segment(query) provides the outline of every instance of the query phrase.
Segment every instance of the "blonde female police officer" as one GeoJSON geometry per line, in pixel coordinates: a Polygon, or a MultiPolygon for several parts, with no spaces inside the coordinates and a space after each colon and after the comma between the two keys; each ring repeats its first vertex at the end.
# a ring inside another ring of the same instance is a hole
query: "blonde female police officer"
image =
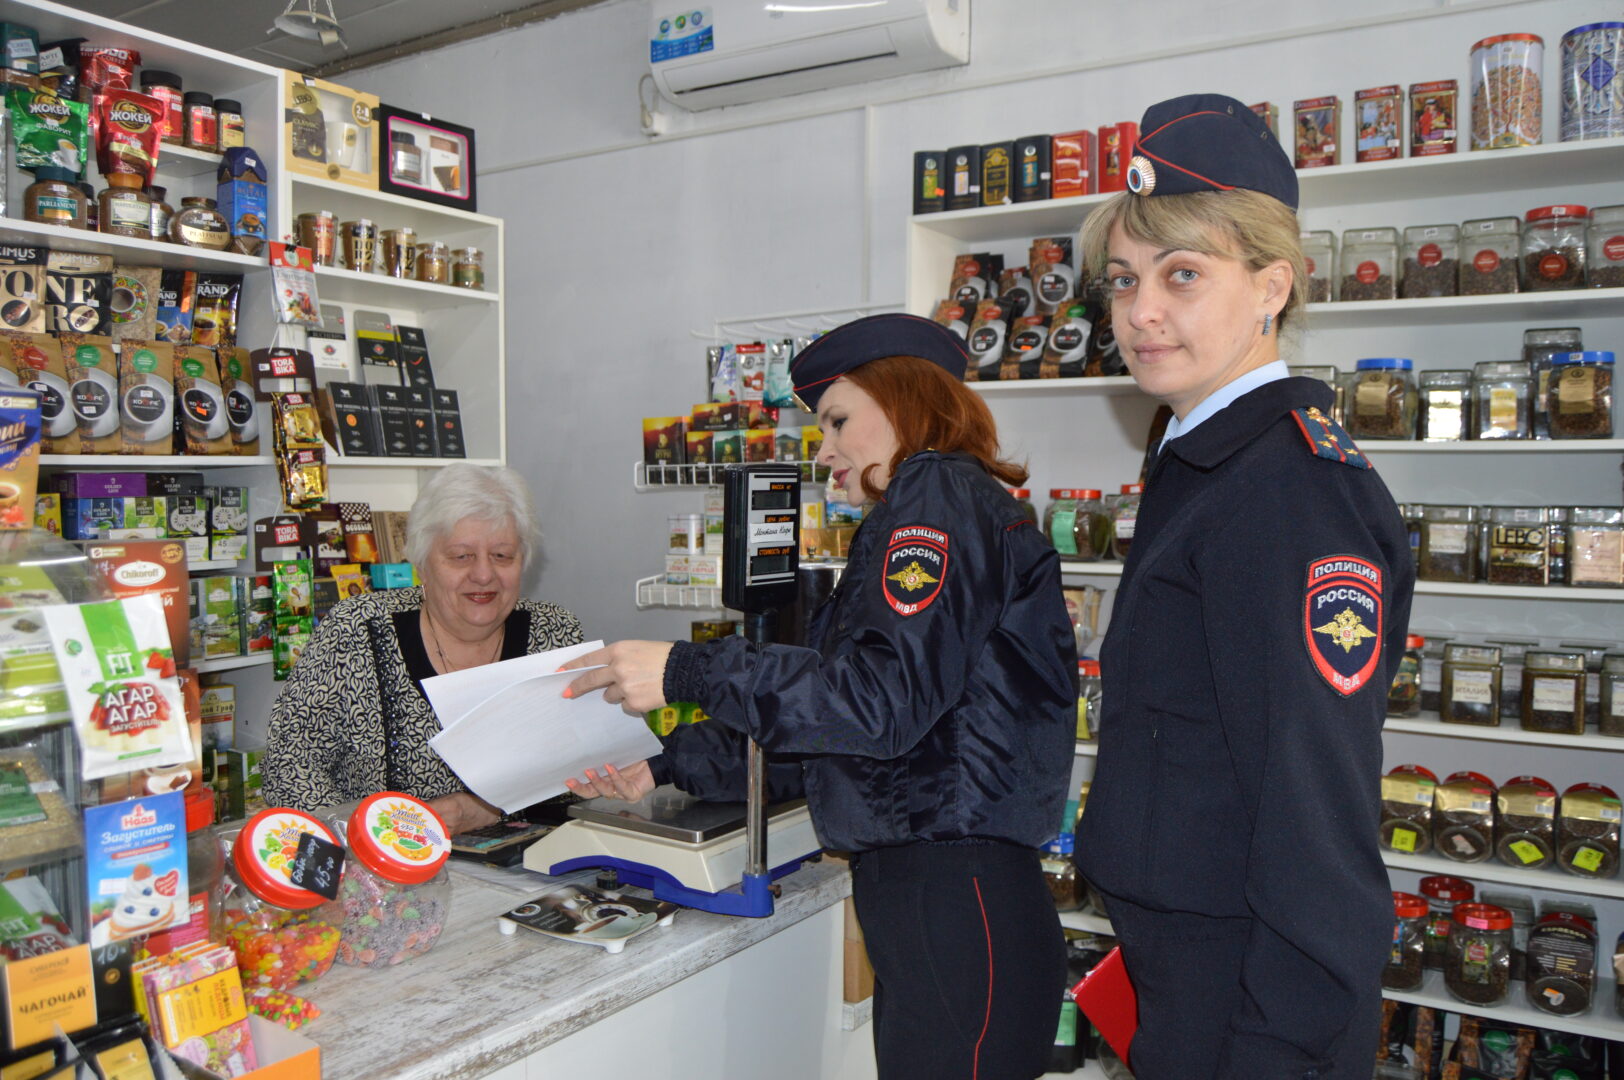
{"type": "Polygon", "coordinates": [[[1232,97],[1194,94],[1157,104],[1145,113],[1126,192],[1092,214],[1082,245],[1091,270],[1107,279],[1116,336],[1137,384],[1175,412],[1152,468],[1101,658],[1108,687],[1096,774],[1078,842],[1080,870],[1104,893],[1139,1000],[1139,1028],[1129,1052],[1138,1080],[1368,1078],[1380,1004],[1379,977],[1393,926],[1390,889],[1377,848],[1381,732],[1387,691],[1404,640],[1414,578],[1405,528],[1387,489],[1353,442],[1329,417],[1333,394],[1322,382],[1290,376],[1278,353],[1278,332],[1301,312],[1305,285],[1293,165],[1262,121],[1232,97]]]}

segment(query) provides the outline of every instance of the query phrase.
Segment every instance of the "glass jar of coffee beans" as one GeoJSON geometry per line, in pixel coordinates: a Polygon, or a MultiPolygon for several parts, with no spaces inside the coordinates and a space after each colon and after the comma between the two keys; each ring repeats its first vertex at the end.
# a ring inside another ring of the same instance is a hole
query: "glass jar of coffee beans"
{"type": "Polygon", "coordinates": [[[1407,227],[1404,231],[1403,270],[1400,297],[1405,298],[1427,298],[1459,295],[1460,227],[1452,224],[1407,227]]]}
{"type": "Polygon", "coordinates": [[[1586,659],[1582,653],[1554,650],[1531,650],[1526,657],[1522,681],[1520,721],[1522,730],[1549,733],[1583,735],[1585,730],[1587,678],[1586,659]]]}
{"type": "Polygon", "coordinates": [[[1326,302],[1333,299],[1333,276],[1337,270],[1335,233],[1328,231],[1303,232],[1300,237],[1308,279],[1308,303],[1326,302]]]}
{"type": "Polygon", "coordinates": [[[1526,775],[1513,778],[1498,789],[1495,828],[1495,852],[1500,862],[1516,868],[1536,869],[1549,865],[1555,858],[1555,825],[1557,792],[1549,782],[1537,776],[1526,775]]]}
{"type": "Polygon", "coordinates": [[[1581,782],[1564,790],[1559,806],[1557,829],[1558,863],[1565,871],[1578,876],[1603,879],[1612,878],[1618,872],[1620,853],[1620,801],[1616,792],[1603,785],[1581,782]]]}
{"type": "Polygon", "coordinates": [[[1525,291],[1544,291],[1584,288],[1586,273],[1586,230],[1589,212],[1587,207],[1574,204],[1560,204],[1531,209],[1525,216],[1522,239],[1522,286],[1525,291]]]}
{"type": "Polygon", "coordinates": [[[1587,229],[1587,279],[1589,286],[1595,288],[1624,287],[1624,205],[1593,208],[1587,229]]]}
{"type": "Polygon", "coordinates": [[[1514,216],[1468,220],[1461,225],[1461,253],[1459,265],[1459,295],[1486,295],[1519,292],[1519,264],[1521,244],[1521,220],[1514,216]]]}
{"type": "Polygon", "coordinates": [[[1440,697],[1440,717],[1443,722],[1487,726],[1500,726],[1500,701],[1503,677],[1500,649],[1496,646],[1452,644],[1446,647],[1442,671],[1440,697]]]}
{"type": "Polygon", "coordinates": [[[1472,373],[1468,370],[1435,370],[1421,373],[1419,384],[1418,438],[1424,441],[1459,441],[1469,437],[1473,424],[1472,373]]]}
{"type": "Polygon", "coordinates": [[[1530,365],[1522,361],[1484,361],[1474,364],[1473,379],[1475,414],[1475,439],[1483,440],[1529,439],[1533,437],[1534,415],[1534,382],[1530,365]]]}
{"type": "Polygon", "coordinates": [[[1346,407],[1346,428],[1354,438],[1407,440],[1413,438],[1419,397],[1413,374],[1413,362],[1406,358],[1368,358],[1358,360],[1346,407]]]}
{"type": "Polygon", "coordinates": [[[1424,580],[1469,583],[1479,579],[1480,527],[1479,508],[1471,506],[1427,504],[1422,508],[1419,533],[1418,577],[1424,580]]]}
{"type": "Polygon", "coordinates": [[[1394,903],[1394,926],[1391,952],[1381,978],[1383,988],[1403,991],[1420,989],[1423,979],[1429,906],[1425,898],[1412,894],[1394,891],[1392,895],[1394,903]]]}
{"type": "Polygon", "coordinates": [[[1543,507],[1515,507],[1497,506],[1490,508],[1488,557],[1485,572],[1485,580],[1492,584],[1541,586],[1549,584],[1549,569],[1548,510],[1543,507]]]}
{"type": "Polygon", "coordinates": [[[1394,228],[1384,228],[1346,230],[1343,235],[1338,296],[1339,301],[1361,301],[1397,299],[1398,231],[1394,228]]]}
{"type": "Polygon", "coordinates": [[[1552,439],[1611,438],[1613,432],[1611,384],[1616,355],[1611,351],[1591,349],[1553,357],[1546,404],[1550,435],[1552,439]]]}

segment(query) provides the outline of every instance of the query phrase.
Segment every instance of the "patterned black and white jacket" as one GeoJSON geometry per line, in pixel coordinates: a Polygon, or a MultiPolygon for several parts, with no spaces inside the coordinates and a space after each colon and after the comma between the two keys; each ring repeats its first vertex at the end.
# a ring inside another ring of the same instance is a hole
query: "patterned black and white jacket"
{"type": "MultiPolygon", "coordinates": [[[[396,615],[421,611],[423,593],[420,586],[372,593],[344,601],[322,620],[272,709],[265,753],[261,763],[263,796],[267,804],[310,811],[362,798],[381,790],[397,790],[426,800],[467,789],[427,743],[442,727],[413,678],[396,625],[396,615]]],[[[503,656],[537,653],[583,641],[578,617],[555,605],[520,599],[509,622],[509,640],[503,656]],[[522,653],[512,633],[517,623],[528,623],[522,653]]]]}

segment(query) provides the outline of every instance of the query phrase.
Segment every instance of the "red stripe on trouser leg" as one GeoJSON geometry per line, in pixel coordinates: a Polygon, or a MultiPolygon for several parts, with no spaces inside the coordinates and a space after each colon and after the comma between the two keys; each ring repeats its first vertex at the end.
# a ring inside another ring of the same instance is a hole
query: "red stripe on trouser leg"
{"type": "Polygon", "coordinates": [[[976,1080],[979,1074],[979,1055],[982,1043],[990,1026],[994,967],[993,962],[993,951],[990,933],[990,927],[979,883],[979,877],[972,877],[973,882],[982,919],[987,943],[987,1000],[983,1027],[977,1042],[972,1064],[972,1080],[976,1080]]]}

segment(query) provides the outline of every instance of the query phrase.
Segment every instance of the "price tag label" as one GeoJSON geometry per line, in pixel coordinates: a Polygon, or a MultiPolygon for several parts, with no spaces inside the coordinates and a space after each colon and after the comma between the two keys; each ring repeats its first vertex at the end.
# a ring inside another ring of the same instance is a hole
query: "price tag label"
{"type": "Polygon", "coordinates": [[[293,885],[332,900],[337,898],[345,857],[345,849],[312,833],[304,833],[301,838],[294,858],[289,867],[289,878],[293,885]]]}

